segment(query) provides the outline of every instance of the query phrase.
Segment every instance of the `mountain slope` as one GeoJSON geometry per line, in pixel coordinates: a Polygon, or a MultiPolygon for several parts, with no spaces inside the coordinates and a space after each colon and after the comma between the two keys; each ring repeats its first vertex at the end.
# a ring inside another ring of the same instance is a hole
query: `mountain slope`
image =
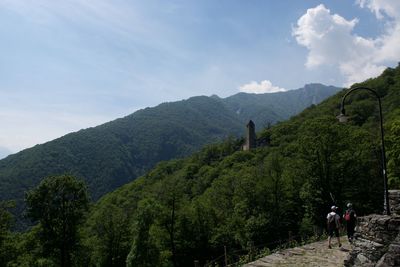
{"type": "Polygon", "coordinates": [[[44,177],[50,175],[68,172],[85,179],[92,193],[92,197],[96,199],[103,194],[129,181],[142,174],[157,162],[175,157],[181,157],[190,153],[205,143],[214,142],[231,134],[238,135],[241,130],[242,126],[231,112],[218,100],[211,99],[207,97],[197,97],[184,101],[162,104],[154,108],[146,108],[126,117],[92,128],[79,131],[10,156],[0,161],[1,196],[11,198],[20,195],[21,188],[27,189],[44,177]]]}
{"type": "Polygon", "coordinates": [[[332,86],[324,86],[321,84],[308,84],[301,88],[287,92],[282,92],[266,94],[252,94],[240,93],[229,97],[223,100],[229,107],[230,109],[234,110],[243,121],[246,122],[250,119],[254,121],[256,125],[265,126],[268,124],[272,124],[278,121],[283,121],[299,113],[306,107],[320,103],[323,100],[337,92],[339,88],[332,86]]]}
{"type": "Polygon", "coordinates": [[[140,110],[126,117],[95,127],[69,134],[57,139],[10,156],[0,161],[0,199],[15,199],[22,201],[25,191],[38,184],[41,179],[47,176],[69,173],[86,180],[92,197],[94,201],[104,194],[132,180],[141,175],[160,161],[182,157],[190,154],[206,144],[213,143],[229,136],[239,137],[244,131],[246,122],[257,114],[257,121],[264,121],[273,122],[286,119],[315,101],[331,94],[335,91],[330,87],[320,85],[313,89],[307,88],[276,94],[253,95],[245,94],[239,94],[227,99],[201,96],[182,101],[161,104],[157,107],[140,110]],[[242,114],[235,113],[237,108],[244,110],[242,114]],[[270,107],[277,110],[270,112],[270,107]]]}
{"type": "MultiPolygon", "coordinates": [[[[273,249],[283,240],[289,237],[304,241],[309,236],[322,234],[326,223],[326,215],[333,204],[339,207],[340,214],[348,201],[352,202],[359,216],[373,212],[381,213],[383,208],[383,193],[380,151],[379,113],[377,100],[367,92],[359,91],[346,100],[346,111],[352,120],[347,124],[340,124],[335,117],[339,114],[341,99],[347,90],[343,90],[316,106],[312,106],[289,120],[262,131],[259,135],[271,137],[271,145],[250,151],[240,151],[240,140],[228,140],[218,145],[208,146],[188,158],[160,163],[144,176],[115,190],[101,198],[92,209],[85,228],[91,261],[96,265],[107,259],[127,259],[147,253],[134,246],[138,239],[154,248],[152,259],[163,263],[167,266],[176,260],[176,266],[191,266],[196,259],[201,265],[211,261],[223,265],[225,247],[230,262],[238,262],[238,251],[256,253],[255,248],[273,249]],[[113,252],[107,241],[116,236],[127,237],[113,245],[119,247],[121,251],[113,252]],[[146,222],[146,228],[136,228],[146,222]],[[133,226],[121,228],[120,224],[133,226]]],[[[391,187],[400,186],[400,138],[400,65],[395,69],[388,69],[378,78],[369,80],[359,85],[375,89],[382,98],[387,144],[389,183],[391,187]]]]}

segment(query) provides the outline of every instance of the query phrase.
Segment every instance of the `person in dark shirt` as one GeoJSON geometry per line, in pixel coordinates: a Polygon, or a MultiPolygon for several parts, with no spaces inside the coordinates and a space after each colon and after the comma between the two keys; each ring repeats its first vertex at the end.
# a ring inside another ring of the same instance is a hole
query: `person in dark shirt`
{"type": "Polygon", "coordinates": [[[355,229],[356,219],[357,217],[355,212],[353,208],[351,203],[348,203],[347,205],[347,209],[344,215],[343,216],[344,220],[346,223],[347,236],[350,243],[352,243],[353,242],[355,229]]]}

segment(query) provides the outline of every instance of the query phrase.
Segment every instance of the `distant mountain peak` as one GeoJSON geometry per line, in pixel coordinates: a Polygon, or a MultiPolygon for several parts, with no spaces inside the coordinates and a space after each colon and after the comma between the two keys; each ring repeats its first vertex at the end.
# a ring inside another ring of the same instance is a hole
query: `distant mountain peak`
{"type": "Polygon", "coordinates": [[[311,89],[323,87],[330,88],[341,88],[343,87],[339,87],[330,85],[326,85],[319,83],[307,83],[309,84],[305,84],[304,89],[311,89]]]}
{"type": "Polygon", "coordinates": [[[210,96],[210,98],[217,99],[221,99],[218,95],[214,94],[210,96]]]}

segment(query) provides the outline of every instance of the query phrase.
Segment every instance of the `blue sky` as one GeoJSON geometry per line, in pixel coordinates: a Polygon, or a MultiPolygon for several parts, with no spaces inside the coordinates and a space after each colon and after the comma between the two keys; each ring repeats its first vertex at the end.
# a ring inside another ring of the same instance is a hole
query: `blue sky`
{"type": "Polygon", "coordinates": [[[217,95],[224,97],[243,91],[257,93],[280,91],[301,88],[305,83],[319,82],[329,85],[344,86],[378,75],[386,66],[396,66],[400,58],[400,0],[301,1],[285,0],[197,0],[142,1],[104,0],[0,0],[0,124],[0,148],[13,152],[60,137],[66,133],[93,126],[127,115],[138,109],[168,101],[175,101],[198,95],[217,95]]]}

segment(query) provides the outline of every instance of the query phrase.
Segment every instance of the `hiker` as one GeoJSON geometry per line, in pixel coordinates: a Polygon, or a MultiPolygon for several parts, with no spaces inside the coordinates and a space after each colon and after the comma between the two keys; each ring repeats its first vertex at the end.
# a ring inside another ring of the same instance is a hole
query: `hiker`
{"type": "Polygon", "coordinates": [[[351,203],[348,203],[347,205],[347,209],[343,217],[346,223],[347,236],[350,243],[352,243],[354,236],[354,235],[356,220],[357,217],[355,212],[353,208],[351,203]]]}
{"type": "Polygon", "coordinates": [[[340,248],[342,245],[340,241],[339,232],[340,226],[340,217],[336,212],[337,208],[336,206],[332,206],[331,208],[331,212],[327,214],[327,220],[328,236],[329,234],[328,241],[328,247],[331,248],[332,248],[331,243],[331,238],[332,238],[334,234],[337,238],[338,244],[340,248]]]}

